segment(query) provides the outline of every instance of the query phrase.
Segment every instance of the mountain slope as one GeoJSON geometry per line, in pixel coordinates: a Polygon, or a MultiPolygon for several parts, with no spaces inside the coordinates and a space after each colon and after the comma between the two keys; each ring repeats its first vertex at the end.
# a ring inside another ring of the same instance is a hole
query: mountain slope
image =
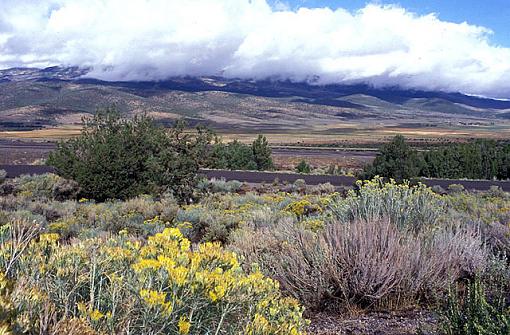
{"type": "Polygon", "coordinates": [[[378,125],[394,126],[425,123],[431,126],[441,126],[447,123],[464,124],[490,124],[506,122],[510,113],[510,102],[469,96],[456,93],[413,91],[394,88],[379,89],[363,85],[330,85],[322,86],[298,83],[271,81],[253,81],[218,78],[178,78],[157,82],[106,82],[84,77],[87,71],[82,69],[53,67],[45,69],[25,69],[17,68],[0,71],[0,129],[37,128],[79,123],[82,116],[93,113],[96,109],[114,104],[125,114],[147,112],[166,124],[182,116],[192,123],[204,123],[218,129],[253,130],[270,131],[304,129],[317,132],[335,128],[378,125]]]}

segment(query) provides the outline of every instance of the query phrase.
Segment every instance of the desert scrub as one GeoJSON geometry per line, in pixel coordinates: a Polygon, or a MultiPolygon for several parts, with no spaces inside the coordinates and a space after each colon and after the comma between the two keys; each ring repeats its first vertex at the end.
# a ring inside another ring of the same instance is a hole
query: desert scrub
{"type": "Polygon", "coordinates": [[[0,272],[0,334],[12,334],[13,328],[15,328],[16,310],[14,305],[11,299],[12,289],[13,285],[11,281],[7,279],[4,273],[0,272]]]}
{"type": "Polygon", "coordinates": [[[392,223],[396,224],[399,228],[410,229],[417,231],[425,227],[432,227],[438,225],[444,217],[446,209],[444,201],[441,196],[437,195],[429,188],[422,184],[416,186],[412,186],[408,183],[398,184],[393,180],[386,184],[381,177],[377,177],[372,180],[364,181],[357,181],[357,191],[350,191],[345,199],[339,199],[331,204],[331,208],[335,215],[340,221],[349,222],[355,220],[373,221],[388,218],[392,223]]]}
{"type": "Polygon", "coordinates": [[[266,195],[262,196],[253,194],[240,195],[224,194],[213,194],[206,197],[198,204],[184,206],[177,212],[176,222],[189,222],[193,228],[185,231],[186,236],[195,242],[218,241],[224,243],[228,241],[231,233],[240,227],[247,224],[257,226],[270,226],[274,224],[284,217],[292,214],[281,209],[294,200],[294,198],[281,195],[266,195]]]}
{"type": "Polygon", "coordinates": [[[484,193],[471,193],[465,192],[452,194],[444,197],[448,210],[449,217],[455,220],[469,224],[473,224],[479,227],[486,242],[495,255],[501,255],[510,256],[510,200],[507,193],[489,191],[484,193]]]}
{"type": "Polygon", "coordinates": [[[286,206],[285,210],[294,214],[298,217],[302,217],[311,215],[316,213],[320,213],[323,209],[321,207],[315,204],[312,204],[309,200],[305,199],[302,199],[291,203],[286,206]]]}
{"type": "Polygon", "coordinates": [[[7,174],[5,170],[0,169],[0,184],[4,183],[5,179],[6,181],[7,174]]]}
{"type": "Polygon", "coordinates": [[[207,179],[203,179],[198,182],[197,187],[198,190],[204,193],[234,193],[239,191],[242,187],[243,183],[236,180],[226,181],[224,178],[218,179],[213,178],[209,180],[207,179]]]}
{"type": "Polygon", "coordinates": [[[323,227],[306,227],[307,221],[303,221],[305,226],[283,221],[269,229],[258,229],[246,228],[234,233],[230,247],[244,258],[246,264],[257,263],[266,274],[279,281],[283,290],[312,309],[334,308],[351,310],[366,309],[396,309],[413,307],[418,303],[428,304],[434,302],[435,298],[445,293],[445,288],[461,278],[482,272],[486,266],[488,256],[478,232],[468,227],[446,227],[420,233],[401,229],[388,219],[373,221],[329,222],[323,227]]]}
{"type": "Polygon", "coordinates": [[[130,238],[123,234],[113,237],[78,240],[65,244],[60,242],[57,234],[44,234],[31,242],[29,247],[23,254],[13,275],[17,280],[12,299],[20,313],[17,319],[27,332],[46,333],[63,326],[59,320],[81,320],[83,328],[90,327],[99,332],[112,333],[192,334],[302,334],[306,323],[302,316],[302,309],[296,300],[282,296],[277,282],[265,276],[257,269],[247,272],[243,271],[235,254],[224,250],[219,244],[211,243],[201,244],[191,251],[191,244],[177,228],[167,228],[162,232],[149,237],[145,243],[130,238]]]}
{"type": "Polygon", "coordinates": [[[507,224],[510,220],[510,200],[507,196],[507,194],[499,195],[494,195],[490,192],[484,193],[473,193],[463,192],[448,195],[444,197],[450,212],[465,221],[478,221],[486,224],[490,224],[495,222],[503,224],[507,224]]]}
{"type": "Polygon", "coordinates": [[[128,230],[131,234],[145,237],[161,231],[166,227],[173,226],[179,207],[175,199],[170,196],[164,196],[158,199],[146,196],[142,196],[124,201],[109,201],[102,203],[86,200],[74,201],[76,200],[58,201],[46,198],[30,198],[10,195],[0,198],[0,221],[3,215],[8,219],[15,218],[23,218],[34,220],[50,231],[60,233],[63,239],[82,236],[94,236],[105,232],[116,233],[122,230],[128,230]],[[149,225],[145,223],[151,220],[154,224],[149,225]]]}
{"type": "Polygon", "coordinates": [[[68,180],[63,178],[58,179],[52,187],[52,195],[55,200],[62,201],[70,199],[76,200],[80,191],[78,183],[72,180],[68,180]]]}
{"type": "Polygon", "coordinates": [[[463,294],[459,294],[457,288],[451,289],[447,301],[446,306],[439,312],[443,319],[442,326],[443,330],[446,335],[468,335],[472,334],[489,335],[505,335],[510,333],[510,306],[503,295],[495,297],[491,300],[487,295],[483,283],[477,278],[476,278],[468,284],[467,291],[463,294]]]}
{"type": "Polygon", "coordinates": [[[55,185],[61,178],[56,175],[52,174],[44,174],[42,175],[23,175],[19,177],[14,179],[15,189],[15,193],[22,196],[34,198],[52,198],[53,188],[55,185]]]}

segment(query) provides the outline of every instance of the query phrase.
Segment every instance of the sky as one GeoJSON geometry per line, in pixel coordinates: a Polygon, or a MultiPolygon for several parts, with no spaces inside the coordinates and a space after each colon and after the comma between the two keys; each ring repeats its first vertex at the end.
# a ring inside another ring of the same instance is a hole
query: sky
{"type": "MultiPolygon", "coordinates": [[[[421,14],[436,13],[440,19],[458,23],[467,22],[471,24],[484,26],[490,29],[495,33],[490,38],[495,44],[510,47],[510,0],[394,0],[396,1],[381,0],[372,2],[373,3],[386,4],[396,4],[405,8],[410,11],[421,14]]],[[[351,11],[355,11],[365,6],[370,1],[366,0],[293,0],[285,1],[271,1],[272,6],[278,3],[291,9],[298,8],[304,6],[317,7],[344,8],[351,11]]]]}
{"type": "Polygon", "coordinates": [[[106,80],[162,80],[176,76],[223,76],[229,78],[305,81],[315,84],[342,83],[365,83],[376,87],[397,86],[404,88],[456,92],[498,98],[510,98],[510,27],[504,20],[510,17],[510,0],[464,1],[442,0],[410,0],[369,2],[356,0],[334,1],[302,0],[18,0],[0,0],[0,69],[14,67],[78,66],[92,69],[88,76],[106,80]]]}

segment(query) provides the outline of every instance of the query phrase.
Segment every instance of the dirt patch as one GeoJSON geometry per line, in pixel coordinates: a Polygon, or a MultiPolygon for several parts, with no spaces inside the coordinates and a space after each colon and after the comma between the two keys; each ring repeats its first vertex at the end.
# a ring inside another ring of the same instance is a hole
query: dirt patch
{"type": "Polygon", "coordinates": [[[407,312],[389,313],[372,313],[359,316],[348,317],[326,313],[319,313],[308,316],[311,322],[308,332],[311,335],[404,335],[416,335],[420,334],[427,335],[434,335],[439,334],[438,329],[438,321],[437,316],[430,312],[422,311],[405,311],[407,312]]]}

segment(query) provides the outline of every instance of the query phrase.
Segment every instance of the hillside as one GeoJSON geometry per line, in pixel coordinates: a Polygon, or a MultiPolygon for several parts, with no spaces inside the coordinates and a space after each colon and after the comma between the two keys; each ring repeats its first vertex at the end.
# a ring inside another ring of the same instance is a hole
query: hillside
{"type": "Polygon", "coordinates": [[[78,124],[83,116],[93,112],[98,108],[114,104],[126,115],[147,111],[163,123],[171,122],[177,118],[184,117],[192,124],[201,123],[222,131],[263,131],[267,132],[304,130],[317,133],[328,133],[350,129],[377,127],[399,128],[470,127],[500,127],[507,126],[510,113],[510,101],[493,100],[453,93],[412,91],[395,88],[378,89],[363,85],[330,85],[322,86],[291,82],[231,80],[220,78],[174,78],[166,81],[152,82],[106,82],[84,77],[87,71],[76,68],[53,67],[45,69],[27,69],[17,68],[0,71],[0,130],[33,129],[78,124]]]}

